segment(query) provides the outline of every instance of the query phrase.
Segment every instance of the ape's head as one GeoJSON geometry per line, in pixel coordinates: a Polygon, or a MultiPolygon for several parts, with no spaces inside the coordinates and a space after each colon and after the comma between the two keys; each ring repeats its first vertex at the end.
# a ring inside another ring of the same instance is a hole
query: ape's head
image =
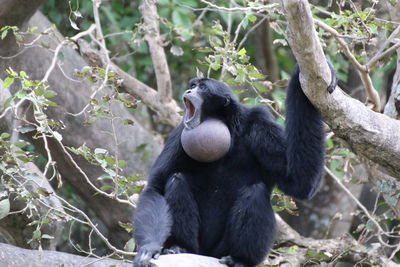
{"type": "Polygon", "coordinates": [[[201,78],[194,78],[189,83],[189,89],[182,95],[186,110],[184,117],[185,128],[192,129],[196,127],[204,120],[211,117],[220,118],[223,114],[225,108],[226,110],[234,99],[234,97],[231,90],[225,83],[217,81],[213,79],[201,78]]]}
{"type": "Polygon", "coordinates": [[[190,81],[188,90],[184,93],[183,98],[186,110],[183,121],[185,128],[182,133],[181,138],[182,145],[186,153],[192,158],[198,161],[205,162],[211,162],[222,158],[229,150],[231,143],[231,137],[228,126],[222,121],[229,107],[235,99],[230,88],[224,83],[212,79],[196,78],[190,81]]]}

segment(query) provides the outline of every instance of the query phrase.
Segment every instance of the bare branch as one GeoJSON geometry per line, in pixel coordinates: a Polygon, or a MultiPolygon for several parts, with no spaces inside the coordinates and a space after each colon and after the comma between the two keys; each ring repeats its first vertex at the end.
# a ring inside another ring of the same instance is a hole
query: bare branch
{"type": "Polygon", "coordinates": [[[157,88],[159,96],[159,101],[163,103],[169,102],[172,98],[172,89],[171,78],[169,70],[168,64],[162,43],[163,43],[163,39],[160,34],[159,25],[159,17],[157,11],[155,0],[143,0],[141,5],[139,9],[142,13],[145,25],[145,38],[149,46],[150,51],[155,72],[157,83],[157,88]]]}
{"type": "Polygon", "coordinates": [[[400,34],[400,26],[398,26],[391,34],[386,40],[382,46],[378,51],[374,57],[370,59],[368,63],[367,62],[367,66],[369,69],[375,66],[378,62],[381,59],[387,55],[393,52],[398,48],[400,47],[400,43],[398,42],[396,43],[385,51],[384,50],[393,40],[395,38],[400,34]]]}
{"type": "Polygon", "coordinates": [[[208,5],[209,6],[218,10],[226,11],[230,12],[237,11],[255,11],[260,12],[264,10],[270,9],[278,5],[277,3],[272,3],[267,5],[263,5],[255,7],[239,7],[241,6],[236,7],[232,7],[226,8],[228,7],[219,6],[209,1],[203,0],[201,0],[201,2],[208,5]]]}
{"type": "Polygon", "coordinates": [[[338,88],[331,95],[326,91],[331,79],[330,71],[325,59],[322,48],[315,30],[311,11],[308,2],[304,0],[282,0],[288,23],[288,41],[296,58],[301,70],[301,75],[300,79],[305,93],[312,102],[320,111],[334,133],[348,142],[354,151],[362,155],[386,168],[395,178],[400,179],[400,135],[400,122],[390,118],[382,114],[371,111],[360,102],[346,95],[338,88]]]}

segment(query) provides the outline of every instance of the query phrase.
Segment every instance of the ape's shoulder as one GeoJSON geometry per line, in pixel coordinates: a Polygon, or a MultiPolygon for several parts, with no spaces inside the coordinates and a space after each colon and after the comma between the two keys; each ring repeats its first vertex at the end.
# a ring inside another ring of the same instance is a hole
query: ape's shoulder
{"type": "Polygon", "coordinates": [[[259,106],[251,106],[253,107],[246,106],[243,117],[244,119],[242,122],[243,136],[250,139],[259,139],[258,137],[269,133],[275,136],[282,136],[283,132],[283,128],[276,123],[274,118],[269,109],[265,107],[259,106]]]}
{"type": "Polygon", "coordinates": [[[270,110],[265,107],[259,106],[255,106],[253,107],[249,107],[247,108],[246,117],[247,122],[251,124],[258,123],[273,122],[274,120],[274,118],[270,111],[270,110]]]}

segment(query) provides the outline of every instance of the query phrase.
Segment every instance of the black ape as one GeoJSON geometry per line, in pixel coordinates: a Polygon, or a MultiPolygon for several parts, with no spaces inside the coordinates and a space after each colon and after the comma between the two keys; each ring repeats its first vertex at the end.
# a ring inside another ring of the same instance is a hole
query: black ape
{"type": "MultiPolygon", "coordinates": [[[[197,105],[184,98],[188,114],[170,137],[164,149],[151,170],[147,187],[141,194],[134,220],[135,230],[135,238],[139,247],[134,266],[147,266],[150,259],[160,254],[162,249],[166,252],[186,252],[223,258],[223,262],[231,266],[254,266],[262,261],[272,246],[275,228],[275,221],[270,202],[271,190],[276,185],[287,194],[298,199],[310,199],[318,188],[323,171],[324,157],[324,132],[321,117],[302,91],[299,80],[299,70],[297,66],[289,85],[287,101],[286,131],[277,125],[269,111],[261,107],[248,107],[238,102],[227,85],[212,79],[193,79],[190,83],[191,91],[195,90],[202,100],[197,105]],[[183,150],[180,137],[185,126],[194,127],[207,118],[215,118],[221,120],[228,126],[231,136],[231,145],[228,153],[219,160],[209,163],[199,162],[190,158],[183,150]]],[[[336,86],[336,77],[332,65],[332,83],[328,89],[330,93],[336,86]]]]}

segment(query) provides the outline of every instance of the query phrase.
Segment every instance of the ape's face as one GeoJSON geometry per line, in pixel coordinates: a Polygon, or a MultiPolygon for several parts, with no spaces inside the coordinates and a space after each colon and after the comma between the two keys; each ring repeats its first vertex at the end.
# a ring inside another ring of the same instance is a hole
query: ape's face
{"type": "Polygon", "coordinates": [[[184,117],[184,124],[187,129],[192,129],[198,126],[206,118],[218,115],[230,104],[232,97],[232,93],[229,87],[224,83],[211,79],[204,79],[194,78],[189,83],[189,88],[183,95],[183,99],[186,109],[184,117]]]}

